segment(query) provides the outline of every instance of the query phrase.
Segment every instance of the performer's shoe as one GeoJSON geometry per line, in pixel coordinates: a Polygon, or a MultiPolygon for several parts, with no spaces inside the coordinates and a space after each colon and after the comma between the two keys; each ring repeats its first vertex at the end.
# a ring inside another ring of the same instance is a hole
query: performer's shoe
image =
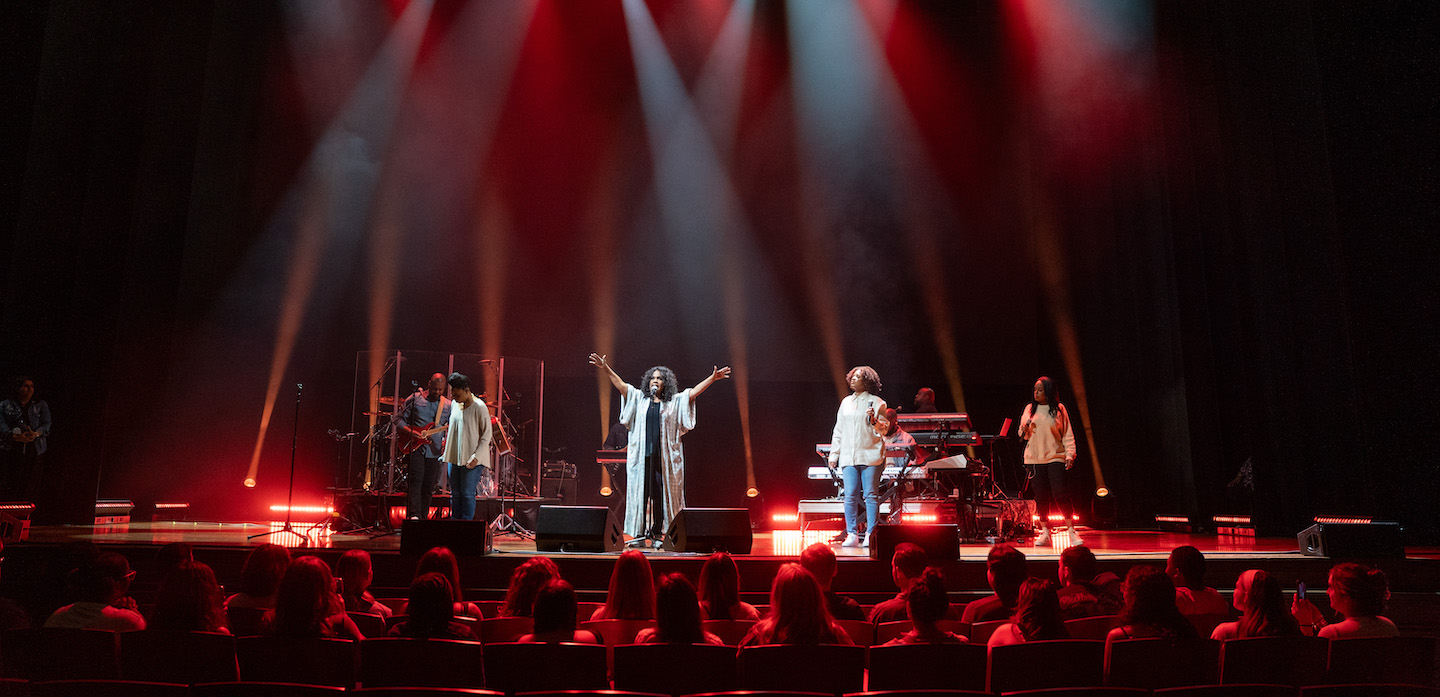
{"type": "Polygon", "coordinates": [[[858,535],[852,533],[847,535],[841,547],[848,547],[852,548],[862,546],[858,535]]]}
{"type": "Polygon", "coordinates": [[[649,546],[651,540],[647,537],[640,537],[628,540],[625,544],[626,547],[644,547],[649,546]]]}
{"type": "Polygon", "coordinates": [[[861,546],[864,548],[869,548],[870,546],[871,537],[872,533],[868,531],[862,536],[862,542],[861,546]]]}
{"type": "Polygon", "coordinates": [[[1073,547],[1083,545],[1084,543],[1078,532],[1078,529],[1072,525],[1068,529],[1068,546],[1073,547]]]}
{"type": "Polygon", "coordinates": [[[654,549],[661,549],[663,544],[663,540],[656,538],[651,543],[651,547],[654,549]]]}
{"type": "Polygon", "coordinates": [[[1034,541],[1034,546],[1039,547],[1051,545],[1051,534],[1048,528],[1042,530],[1039,535],[1037,535],[1034,541]]]}

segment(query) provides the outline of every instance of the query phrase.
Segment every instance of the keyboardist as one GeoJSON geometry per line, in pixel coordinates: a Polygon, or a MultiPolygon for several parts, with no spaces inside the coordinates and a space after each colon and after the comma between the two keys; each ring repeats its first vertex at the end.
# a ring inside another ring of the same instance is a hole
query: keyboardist
{"type": "MultiPolygon", "coordinates": [[[[883,438],[887,446],[887,454],[893,447],[900,447],[907,448],[912,453],[916,444],[915,439],[898,424],[896,409],[888,408],[884,411],[885,419],[888,423],[889,427],[883,438]]],[[[887,459],[887,465],[891,467],[903,467],[910,461],[911,455],[896,457],[892,456],[887,459]]]]}

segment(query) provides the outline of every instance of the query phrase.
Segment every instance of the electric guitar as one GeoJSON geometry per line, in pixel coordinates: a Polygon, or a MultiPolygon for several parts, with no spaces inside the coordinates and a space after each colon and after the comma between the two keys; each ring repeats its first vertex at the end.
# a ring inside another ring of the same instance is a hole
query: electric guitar
{"type": "Polygon", "coordinates": [[[421,427],[419,437],[408,430],[400,430],[397,448],[402,456],[408,455],[428,443],[432,435],[448,429],[448,424],[436,426],[433,421],[421,427]]]}

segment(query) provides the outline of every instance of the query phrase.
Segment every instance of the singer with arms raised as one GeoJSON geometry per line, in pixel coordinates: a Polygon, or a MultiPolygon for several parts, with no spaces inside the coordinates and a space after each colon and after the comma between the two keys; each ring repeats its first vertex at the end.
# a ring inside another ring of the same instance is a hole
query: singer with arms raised
{"type": "Polygon", "coordinates": [[[632,537],[631,545],[650,543],[657,549],[671,520],[684,506],[684,459],[680,438],[696,425],[695,399],[715,381],[730,378],[730,367],[713,368],[710,375],[692,388],[680,391],[675,374],[668,367],[656,366],[644,372],[643,389],[625,383],[611,367],[603,355],[591,353],[589,363],[605,370],[610,380],[622,397],[620,420],[629,430],[626,469],[626,495],[624,532],[632,537]]]}
{"type": "Polygon", "coordinates": [[[869,546],[870,535],[878,519],[879,505],[878,492],[884,467],[884,433],[890,429],[886,416],[886,402],[873,394],[882,388],[878,374],[871,366],[858,366],[847,372],[846,381],[853,393],[844,398],[838,410],[832,436],[829,463],[831,467],[839,467],[844,485],[844,513],[847,533],[842,547],[858,547],[862,545],[859,529],[859,516],[861,512],[861,493],[863,489],[866,530],[863,545],[869,546]]]}
{"type": "Polygon", "coordinates": [[[473,394],[469,378],[461,373],[450,373],[448,380],[452,393],[452,405],[442,461],[448,464],[451,490],[451,519],[469,520],[474,518],[477,483],[487,482],[486,491],[493,490],[493,476],[490,469],[490,450],[492,438],[491,421],[486,404],[473,394]]]}

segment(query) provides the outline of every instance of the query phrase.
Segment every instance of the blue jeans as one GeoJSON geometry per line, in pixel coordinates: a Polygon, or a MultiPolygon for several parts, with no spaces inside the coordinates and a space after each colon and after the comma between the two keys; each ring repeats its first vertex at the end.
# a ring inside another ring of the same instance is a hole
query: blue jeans
{"type": "Polygon", "coordinates": [[[858,519],[860,512],[861,491],[862,487],[867,526],[867,530],[872,530],[877,523],[879,512],[878,491],[884,466],[868,466],[864,467],[846,466],[840,469],[844,486],[844,510],[847,533],[859,535],[858,519]]]}
{"type": "Polygon", "coordinates": [[[476,490],[485,469],[482,465],[471,468],[451,464],[449,470],[451,497],[451,508],[450,515],[452,519],[461,520],[470,520],[474,518],[476,503],[476,490]]]}

